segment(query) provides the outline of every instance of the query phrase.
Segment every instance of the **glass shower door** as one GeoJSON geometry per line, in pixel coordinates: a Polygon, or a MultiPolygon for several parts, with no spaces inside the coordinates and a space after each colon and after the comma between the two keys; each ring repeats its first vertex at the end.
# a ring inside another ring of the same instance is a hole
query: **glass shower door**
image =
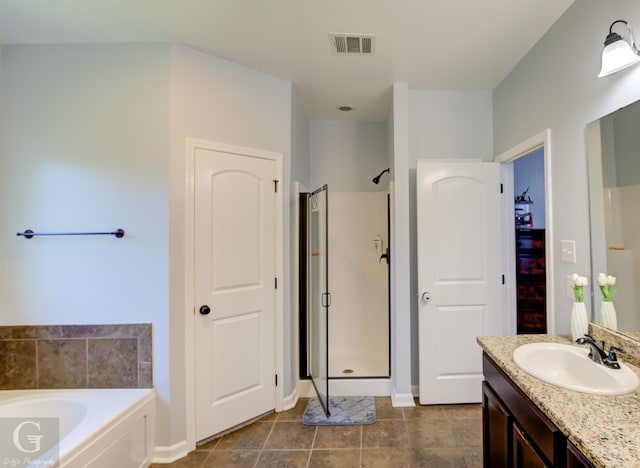
{"type": "Polygon", "coordinates": [[[330,304],[330,295],[328,291],[328,225],[328,186],[324,185],[312,193],[308,200],[308,266],[309,270],[308,279],[308,335],[308,371],[319,399],[326,414],[329,415],[328,362],[328,311],[330,304]]]}

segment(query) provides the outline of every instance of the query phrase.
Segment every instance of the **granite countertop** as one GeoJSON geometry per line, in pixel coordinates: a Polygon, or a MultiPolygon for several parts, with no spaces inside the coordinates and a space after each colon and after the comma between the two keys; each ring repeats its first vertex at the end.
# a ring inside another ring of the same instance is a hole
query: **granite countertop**
{"type": "MultiPolygon", "coordinates": [[[[519,335],[515,336],[478,336],[477,341],[487,354],[538,407],[596,467],[631,467],[640,466],[640,390],[627,395],[611,396],[592,395],[564,389],[544,382],[528,374],[517,367],[512,358],[513,351],[520,345],[533,342],[546,342],[571,343],[569,336],[553,335],[519,335]]],[[[640,370],[619,357],[620,361],[626,364],[640,376],[640,370]]]]}

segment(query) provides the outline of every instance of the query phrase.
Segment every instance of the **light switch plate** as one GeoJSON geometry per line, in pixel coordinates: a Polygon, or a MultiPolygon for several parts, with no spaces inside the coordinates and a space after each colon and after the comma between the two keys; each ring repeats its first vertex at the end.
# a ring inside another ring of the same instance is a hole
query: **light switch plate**
{"type": "Polygon", "coordinates": [[[561,260],[567,262],[572,263],[576,263],[575,240],[561,240],[561,260]]]}

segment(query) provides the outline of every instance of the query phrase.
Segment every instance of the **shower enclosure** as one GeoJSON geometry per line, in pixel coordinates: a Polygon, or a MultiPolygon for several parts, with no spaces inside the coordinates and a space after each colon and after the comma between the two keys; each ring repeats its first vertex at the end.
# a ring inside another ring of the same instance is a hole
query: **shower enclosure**
{"type": "Polygon", "coordinates": [[[329,192],[330,207],[328,241],[331,254],[329,265],[330,287],[333,303],[329,316],[329,378],[368,378],[389,376],[389,332],[388,275],[388,238],[387,197],[385,192],[329,192]]]}
{"type": "Polygon", "coordinates": [[[310,377],[321,399],[329,393],[329,381],[353,379],[388,379],[390,372],[388,239],[389,241],[389,196],[384,192],[329,192],[326,185],[311,194],[303,194],[301,220],[301,246],[301,258],[306,258],[306,265],[302,265],[300,273],[307,280],[301,282],[301,341],[307,341],[301,344],[301,377],[310,377]]]}

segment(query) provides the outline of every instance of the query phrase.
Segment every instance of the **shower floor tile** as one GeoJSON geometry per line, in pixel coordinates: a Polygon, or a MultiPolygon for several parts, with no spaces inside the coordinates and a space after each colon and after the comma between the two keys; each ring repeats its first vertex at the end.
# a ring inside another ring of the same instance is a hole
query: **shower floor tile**
{"type": "Polygon", "coordinates": [[[295,407],[285,412],[269,415],[237,431],[229,433],[198,448],[186,457],[170,464],[151,464],[153,468],[265,467],[284,466],[309,468],[314,467],[412,467],[416,466],[474,468],[482,466],[481,404],[418,406],[411,408],[393,408],[389,397],[376,397],[377,422],[371,425],[361,426],[304,426],[301,421],[308,399],[300,398],[295,407]]]}

